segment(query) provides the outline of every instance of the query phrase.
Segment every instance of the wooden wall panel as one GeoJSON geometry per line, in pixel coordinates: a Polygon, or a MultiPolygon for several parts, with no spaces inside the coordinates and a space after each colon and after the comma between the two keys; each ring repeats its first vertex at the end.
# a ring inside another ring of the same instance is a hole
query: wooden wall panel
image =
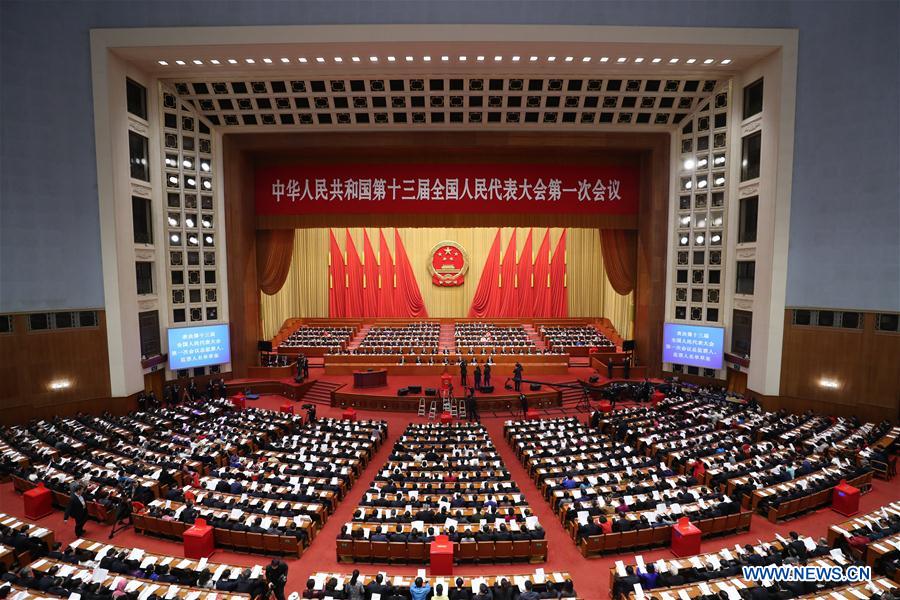
{"type": "Polygon", "coordinates": [[[0,422],[5,423],[16,423],[40,416],[51,416],[55,414],[73,414],[78,411],[107,406],[110,395],[109,373],[105,315],[103,311],[98,311],[98,327],[47,330],[43,331],[28,331],[26,315],[14,315],[13,332],[0,337],[0,422]],[[72,386],[59,390],[51,390],[50,383],[58,380],[68,380],[72,386]]]}
{"type": "Polygon", "coordinates": [[[854,415],[871,420],[888,419],[896,422],[900,415],[900,335],[876,332],[874,313],[864,313],[864,327],[857,330],[835,328],[798,326],[792,325],[792,309],[787,309],[784,316],[785,320],[780,395],[776,398],[763,398],[764,402],[798,412],[809,409],[846,416],[854,415]],[[839,387],[834,389],[820,385],[822,379],[835,380],[839,387]]]}

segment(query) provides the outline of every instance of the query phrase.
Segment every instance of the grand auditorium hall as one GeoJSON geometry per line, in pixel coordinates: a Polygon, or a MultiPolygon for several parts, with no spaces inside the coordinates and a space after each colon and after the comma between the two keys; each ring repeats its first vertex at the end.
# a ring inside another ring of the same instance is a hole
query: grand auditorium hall
{"type": "Polygon", "coordinates": [[[667,0],[618,1],[370,0],[0,0],[0,600],[900,600],[900,12],[898,0],[667,0]]]}

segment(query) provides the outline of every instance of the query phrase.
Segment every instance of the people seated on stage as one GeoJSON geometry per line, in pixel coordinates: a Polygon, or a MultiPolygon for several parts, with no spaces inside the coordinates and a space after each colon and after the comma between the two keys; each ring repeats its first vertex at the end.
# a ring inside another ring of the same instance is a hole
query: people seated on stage
{"type": "Polygon", "coordinates": [[[280,343],[279,348],[326,348],[330,353],[346,347],[354,331],[354,327],[320,327],[303,325],[280,343]]]}
{"type": "Polygon", "coordinates": [[[479,353],[484,354],[491,349],[496,349],[503,354],[533,354],[535,349],[535,342],[531,339],[523,326],[499,326],[492,323],[474,322],[456,322],[454,331],[456,351],[468,354],[479,353]]]}
{"type": "Polygon", "coordinates": [[[374,326],[369,329],[359,346],[356,353],[361,354],[387,355],[394,354],[437,354],[440,338],[440,324],[436,322],[416,322],[403,326],[392,326],[388,327],[374,326]]]}
{"type": "Polygon", "coordinates": [[[600,349],[615,349],[615,344],[593,326],[546,326],[542,325],[539,330],[541,337],[545,339],[551,348],[562,347],[596,347],[600,349]]]}

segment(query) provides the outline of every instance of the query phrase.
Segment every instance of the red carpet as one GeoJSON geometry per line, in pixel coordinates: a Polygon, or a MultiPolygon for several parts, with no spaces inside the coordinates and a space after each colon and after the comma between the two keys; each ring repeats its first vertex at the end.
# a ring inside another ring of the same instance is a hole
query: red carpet
{"type": "MultiPolygon", "coordinates": [[[[549,545],[549,561],[541,566],[547,571],[567,571],[572,575],[579,597],[590,600],[609,598],[609,570],[618,558],[630,563],[631,554],[592,559],[584,559],[515,456],[502,434],[504,418],[484,418],[483,422],[508,468],[546,531],[549,545]]],[[[366,487],[389,455],[391,447],[408,423],[425,420],[405,413],[385,413],[358,411],[361,419],[383,419],[388,421],[388,438],[348,495],[329,519],[301,559],[288,559],[289,570],[288,590],[302,590],[309,575],[316,571],[351,572],[354,565],[336,563],[336,537],[341,526],[349,520],[366,487]]],[[[793,529],[804,535],[823,536],[830,524],[846,520],[842,516],[828,509],[822,509],[782,524],[773,525],[761,516],[754,516],[750,532],[703,541],[702,552],[710,552],[735,545],[773,539],[776,532],[784,536],[793,529]]],[[[149,551],[179,556],[183,555],[182,544],[136,534],[131,529],[116,535],[113,541],[118,546],[140,547],[149,551]]],[[[861,512],[868,512],[886,503],[900,499],[900,478],[891,482],[875,481],[873,491],[861,498],[861,512]]],[[[459,574],[514,574],[534,571],[535,565],[519,564],[507,565],[464,565],[456,569],[459,574]]],[[[11,483],[0,484],[0,511],[23,518],[22,497],[14,492],[11,483]]],[[[57,540],[66,543],[75,539],[73,522],[63,524],[61,511],[39,520],[40,525],[54,530],[57,540]]],[[[218,550],[210,560],[246,566],[268,562],[269,557],[218,550]]],[[[420,566],[355,565],[363,573],[387,572],[393,574],[415,575],[420,566]]],[[[89,521],[85,537],[105,541],[110,528],[89,521]]],[[[284,399],[274,396],[265,396],[251,405],[276,410],[284,399]]],[[[667,547],[643,553],[646,562],[672,556],[667,547]]],[[[323,406],[317,413],[321,416],[339,416],[339,410],[323,406]]]]}

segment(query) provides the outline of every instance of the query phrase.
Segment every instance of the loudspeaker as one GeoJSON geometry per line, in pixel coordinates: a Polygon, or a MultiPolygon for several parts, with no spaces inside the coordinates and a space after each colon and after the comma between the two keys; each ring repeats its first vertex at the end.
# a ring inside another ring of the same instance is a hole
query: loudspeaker
{"type": "Polygon", "coordinates": [[[419,394],[422,392],[422,388],[419,384],[414,386],[408,386],[409,393],[414,394],[419,394]]]}
{"type": "Polygon", "coordinates": [[[599,376],[597,375],[591,375],[589,378],[589,382],[593,384],[593,383],[597,383],[599,380],[599,376]]]}
{"type": "Polygon", "coordinates": [[[409,390],[407,387],[403,387],[398,389],[397,394],[399,396],[407,396],[409,392],[409,390]]]}
{"type": "Polygon", "coordinates": [[[273,348],[271,340],[259,340],[258,343],[258,352],[272,352],[273,348]]]}
{"type": "Polygon", "coordinates": [[[533,383],[531,384],[530,385],[530,390],[533,391],[537,391],[541,390],[541,384],[533,383]]]}
{"type": "Polygon", "coordinates": [[[631,339],[633,340],[624,340],[622,344],[623,351],[627,352],[636,350],[635,349],[635,340],[631,339]]]}
{"type": "Polygon", "coordinates": [[[434,388],[430,388],[430,387],[425,389],[425,395],[431,397],[438,395],[437,394],[437,390],[434,388]]]}
{"type": "Polygon", "coordinates": [[[483,393],[493,393],[494,389],[494,388],[493,384],[489,386],[481,386],[480,391],[483,393]]]}

